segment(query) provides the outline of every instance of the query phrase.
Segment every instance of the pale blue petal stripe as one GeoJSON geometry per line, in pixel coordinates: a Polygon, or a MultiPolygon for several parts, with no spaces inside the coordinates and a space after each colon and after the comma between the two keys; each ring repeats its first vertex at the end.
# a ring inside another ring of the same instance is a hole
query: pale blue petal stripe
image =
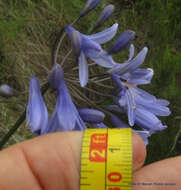
{"type": "Polygon", "coordinates": [[[79,67],[79,78],[81,87],[85,87],[88,81],[88,66],[86,58],[83,52],[82,51],[78,59],[79,67]]]}
{"type": "Polygon", "coordinates": [[[115,35],[117,33],[118,25],[116,22],[112,27],[109,28],[104,30],[104,31],[94,34],[90,35],[83,35],[85,36],[91,40],[92,40],[100,44],[106,43],[107,42],[111,40],[115,35]]]}

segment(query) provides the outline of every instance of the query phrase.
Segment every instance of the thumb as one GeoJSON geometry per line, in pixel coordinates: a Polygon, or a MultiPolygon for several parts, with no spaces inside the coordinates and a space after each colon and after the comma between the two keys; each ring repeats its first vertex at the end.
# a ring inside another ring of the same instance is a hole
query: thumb
{"type": "MultiPolygon", "coordinates": [[[[79,186],[80,164],[81,148],[83,132],[66,132],[51,134],[39,137],[33,139],[13,146],[0,152],[0,189],[29,190],[39,190],[43,189],[50,190],[57,190],[61,189],[66,190],[78,190],[79,186]]],[[[135,134],[133,134],[133,160],[134,169],[138,169],[143,164],[145,157],[146,153],[144,145],[140,138],[135,134]]]]}

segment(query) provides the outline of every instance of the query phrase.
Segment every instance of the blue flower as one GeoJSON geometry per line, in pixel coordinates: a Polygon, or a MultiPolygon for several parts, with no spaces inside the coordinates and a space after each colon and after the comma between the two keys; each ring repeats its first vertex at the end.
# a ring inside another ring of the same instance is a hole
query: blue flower
{"type": "Polygon", "coordinates": [[[0,96],[8,98],[13,96],[14,92],[13,94],[13,89],[9,86],[7,84],[4,84],[0,85],[0,96]]]}
{"type": "Polygon", "coordinates": [[[115,8],[114,5],[110,4],[106,6],[101,13],[94,27],[94,29],[97,29],[98,28],[106,22],[111,16],[114,11],[115,8]]]}
{"type": "MultiPolygon", "coordinates": [[[[100,44],[106,43],[114,37],[117,31],[118,25],[119,24],[114,24],[113,26],[101,32],[95,34],[89,35],[85,35],[80,33],[82,39],[82,43],[81,47],[80,56],[78,57],[79,71],[79,77],[80,83],[82,87],[85,87],[88,81],[88,66],[86,56],[99,65],[106,68],[112,68],[116,63],[113,61],[112,56],[108,55],[106,51],[103,50],[100,44]]],[[[66,32],[71,40],[72,36],[71,38],[71,32],[73,31],[77,31],[71,26],[67,26],[66,28],[66,32]]]]}
{"type": "Polygon", "coordinates": [[[27,122],[30,127],[31,132],[38,134],[39,134],[46,129],[48,122],[48,112],[42,96],[41,94],[40,87],[38,80],[37,81],[36,77],[32,77],[30,80],[29,95],[29,99],[26,112],[26,118],[27,122]]]}
{"type": "Polygon", "coordinates": [[[59,86],[56,89],[58,93],[58,96],[56,106],[54,111],[49,121],[47,129],[43,132],[44,134],[50,132],[54,132],[58,130],[59,129],[60,131],[77,130],[82,130],[86,129],[86,127],[83,121],[80,116],[78,111],[73,102],[71,97],[69,93],[63,77],[63,73],[62,69],[58,64],[55,68],[55,65],[54,65],[50,75],[50,80],[52,84],[52,86],[59,86]],[[57,73],[56,77],[52,77],[54,76],[53,74],[56,67],[56,72],[54,73],[57,73]],[[58,80],[59,84],[57,82],[58,80]],[[54,79],[56,80],[51,80],[54,79]]]}
{"type": "Polygon", "coordinates": [[[58,94],[57,106],[56,104],[57,119],[59,123],[59,128],[61,131],[70,130],[85,130],[86,128],[86,126],[81,118],[77,109],[72,101],[72,99],[69,93],[66,85],[63,79],[59,87],[58,94]]]}
{"type": "Polygon", "coordinates": [[[159,131],[164,129],[167,127],[162,125],[161,121],[156,117],[159,116],[167,116],[171,113],[168,107],[165,107],[169,104],[168,101],[158,99],[154,96],[139,88],[134,84],[133,84],[126,82],[122,82],[117,75],[113,75],[112,78],[114,82],[115,82],[118,89],[117,94],[114,98],[114,100],[116,103],[128,116],[129,125],[132,126],[136,123],[139,126],[151,132],[159,131]]]}
{"type": "MultiPolygon", "coordinates": [[[[65,82],[63,78],[63,72],[60,66],[56,64],[57,65],[54,65],[51,72],[50,73],[50,78],[49,80],[51,85],[53,89],[57,90],[58,95],[57,100],[57,102],[54,110],[52,115],[49,120],[48,117],[48,112],[45,103],[44,103],[42,95],[41,96],[40,86],[37,79],[33,76],[30,80],[29,100],[28,102],[26,115],[26,119],[31,131],[36,134],[41,135],[49,133],[55,132],[58,130],[62,131],[75,130],[82,130],[86,129],[86,126],[73,102],[66,86],[65,82]]],[[[99,120],[101,115],[102,118],[103,117],[102,113],[97,111],[96,113],[99,114],[99,120]]],[[[102,120],[101,118],[100,123],[102,120]]]]}
{"type": "Polygon", "coordinates": [[[87,14],[98,5],[98,3],[102,0],[87,0],[87,1],[83,9],[80,14],[81,17],[85,16],[87,14]]]}
{"type": "Polygon", "coordinates": [[[134,46],[132,43],[130,46],[130,53],[129,58],[125,63],[121,64],[115,64],[108,72],[111,74],[115,74],[119,75],[122,79],[129,80],[127,79],[132,80],[140,78],[144,78],[144,76],[146,81],[152,80],[151,79],[153,75],[153,70],[151,69],[139,69],[139,68],[143,63],[147,54],[148,50],[148,48],[146,47],[143,48],[133,60],[134,52],[134,46]],[[132,79],[130,78],[131,76],[132,78],[132,79]]]}

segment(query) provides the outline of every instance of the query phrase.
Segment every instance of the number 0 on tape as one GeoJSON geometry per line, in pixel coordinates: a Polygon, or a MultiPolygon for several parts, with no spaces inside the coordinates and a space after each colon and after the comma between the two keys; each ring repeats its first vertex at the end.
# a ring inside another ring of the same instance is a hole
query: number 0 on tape
{"type": "Polygon", "coordinates": [[[85,130],[83,140],[81,158],[80,186],[80,190],[132,190],[132,133],[131,129],[126,128],[124,129],[91,129],[85,130]]]}

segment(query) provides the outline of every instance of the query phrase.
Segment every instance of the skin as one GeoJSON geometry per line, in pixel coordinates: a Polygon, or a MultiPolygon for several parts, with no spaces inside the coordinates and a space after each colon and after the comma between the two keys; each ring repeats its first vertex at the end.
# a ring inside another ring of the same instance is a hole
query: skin
{"type": "MultiPolygon", "coordinates": [[[[61,133],[55,133],[35,138],[13,146],[0,152],[0,190],[66,190],[79,190],[80,159],[80,155],[83,132],[63,132],[61,133]]],[[[134,165],[133,190],[180,190],[181,188],[181,156],[157,162],[142,168],[146,156],[146,152],[144,144],[138,135],[133,134],[133,165],[134,165]],[[157,183],[169,183],[169,182],[176,185],[168,186],[160,185],[157,183]],[[151,186],[138,184],[139,183],[147,183],[149,182],[154,184],[151,186]]]]}

